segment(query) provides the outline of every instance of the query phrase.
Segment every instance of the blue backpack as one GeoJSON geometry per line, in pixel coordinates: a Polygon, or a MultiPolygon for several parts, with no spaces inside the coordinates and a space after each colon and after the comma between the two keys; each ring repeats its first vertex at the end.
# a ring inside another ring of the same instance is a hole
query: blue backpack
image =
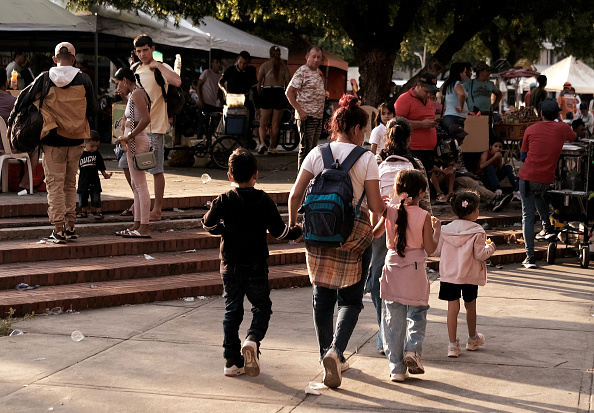
{"type": "Polygon", "coordinates": [[[306,247],[338,247],[345,242],[352,232],[355,217],[358,213],[365,194],[364,191],[357,205],[353,207],[353,189],[349,171],[356,162],[367,150],[360,146],[355,147],[347,157],[342,164],[333,158],[330,143],[319,146],[324,164],[324,169],[310,182],[306,191],[304,203],[298,211],[304,214],[303,230],[306,247]]]}

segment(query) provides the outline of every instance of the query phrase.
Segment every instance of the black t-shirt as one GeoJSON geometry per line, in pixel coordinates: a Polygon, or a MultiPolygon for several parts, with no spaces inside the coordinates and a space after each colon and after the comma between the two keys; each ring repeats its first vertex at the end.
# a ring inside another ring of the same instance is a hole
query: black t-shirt
{"type": "Polygon", "coordinates": [[[258,82],[255,67],[248,65],[243,71],[239,71],[236,65],[234,65],[226,69],[220,81],[222,85],[226,83],[226,88],[229,93],[240,94],[248,94],[252,86],[256,85],[258,82]]]}
{"type": "Polygon", "coordinates": [[[83,151],[79,163],[79,177],[77,193],[82,193],[89,191],[102,192],[99,175],[99,171],[105,171],[106,169],[103,159],[99,151],[91,152],[83,151]]]}
{"type": "Polygon", "coordinates": [[[250,187],[248,188],[237,188],[222,194],[213,201],[210,211],[206,213],[203,219],[203,227],[213,235],[221,235],[220,256],[224,263],[250,264],[260,262],[267,259],[269,255],[267,243],[267,231],[277,239],[297,239],[301,234],[300,227],[289,228],[282,219],[274,202],[264,191],[250,187]]]}

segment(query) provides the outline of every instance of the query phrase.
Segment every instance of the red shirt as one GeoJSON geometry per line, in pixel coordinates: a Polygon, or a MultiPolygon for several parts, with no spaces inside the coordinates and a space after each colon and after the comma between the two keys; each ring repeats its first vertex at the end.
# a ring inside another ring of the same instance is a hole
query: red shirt
{"type": "MultiPolygon", "coordinates": [[[[497,161],[495,161],[490,164],[491,165],[495,167],[495,169],[500,169],[503,165],[503,159],[501,158],[497,161]]],[[[486,161],[491,160],[489,159],[493,158],[494,154],[491,150],[492,149],[488,149],[487,152],[487,157],[486,161]]],[[[479,166],[477,172],[478,173],[484,172],[482,171],[485,169],[480,167],[480,160],[479,162],[479,166]]]]}
{"type": "MultiPolygon", "coordinates": [[[[395,110],[395,115],[413,121],[420,121],[428,119],[435,120],[435,111],[429,98],[424,102],[415,95],[412,87],[408,92],[400,95],[394,104],[395,110]]],[[[436,128],[424,129],[413,129],[411,137],[410,150],[434,150],[437,143],[436,128]]]]}
{"type": "Polygon", "coordinates": [[[564,142],[569,141],[574,141],[577,136],[573,131],[569,125],[563,122],[549,121],[541,121],[527,128],[524,134],[524,138],[522,143],[521,152],[527,152],[527,157],[518,174],[518,178],[528,181],[549,184],[553,182],[558,161],[564,142]]]}

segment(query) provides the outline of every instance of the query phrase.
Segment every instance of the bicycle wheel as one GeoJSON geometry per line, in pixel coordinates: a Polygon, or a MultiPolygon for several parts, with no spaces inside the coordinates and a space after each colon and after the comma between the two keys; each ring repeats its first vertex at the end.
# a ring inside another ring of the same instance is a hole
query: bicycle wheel
{"type": "Polygon", "coordinates": [[[216,166],[222,169],[227,169],[228,167],[229,157],[234,150],[242,146],[238,140],[234,137],[230,136],[223,136],[215,141],[211,149],[211,158],[216,166]]]}
{"type": "Polygon", "coordinates": [[[283,148],[288,151],[294,150],[299,144],[299,135],[298,130],[296,126],[295,126],[290,129],[286,130],[280,130],[284,135],[282,139],[280,139],[280,143],[283,148]]]}

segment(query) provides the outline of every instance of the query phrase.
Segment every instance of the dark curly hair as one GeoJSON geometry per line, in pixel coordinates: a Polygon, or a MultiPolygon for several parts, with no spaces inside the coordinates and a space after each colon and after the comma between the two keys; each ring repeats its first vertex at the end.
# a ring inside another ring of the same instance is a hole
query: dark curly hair
{"type": "Polygon", "coordinates": [[[386,137],[385,148],[380,151],[379,155],[382,160],[385,160],[388,156],[395,155],[404,157],[412,163],[415,169],[420,169],[420,167],[412,156],[409,147],[408,140],[411,135],[411,129],[410,125],[406,119],[401,117],[396,117],[387,122],[386,129],[386,137]]]}
{"type": "Polygon", "coordinates": [[[368,122],[369,116],[365,110],[360,107],[358,100],[355,96],[344,94],[340,100],[338,109],[335,110],[329,124],[329,130],[332,135],[332,140],[336,139],[338,134],[348,134],[351,130],[353,128],[358,125],[362,128],[366,127],[368,122]]]}
{"type": "Polygon", "coordinates": [[[461,219],[475,211],[479,207],[480,203],[480,197],[478,193],[474,191],[470,190],[462,190],[455,193],[450,202],[453,212],[461,219]]]}

